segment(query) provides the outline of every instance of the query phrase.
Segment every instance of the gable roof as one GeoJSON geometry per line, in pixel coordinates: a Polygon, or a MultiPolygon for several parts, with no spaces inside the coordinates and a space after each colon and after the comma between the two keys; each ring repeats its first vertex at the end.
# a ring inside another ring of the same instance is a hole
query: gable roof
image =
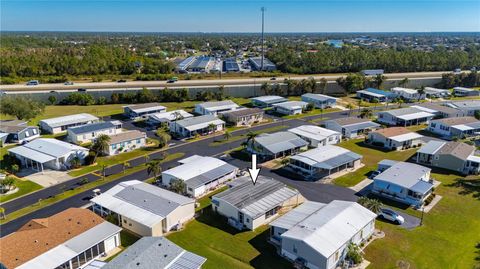
{"type": "MultiPolygon", "coordinates": [[[[393,165],[375,177],[374,180],[379,180],[397,185],[405,188],[410,189],[415,186],[418,182],[422,180],[426,173],[430,173],[431,169],[420,165],[411,163],[403,162],[398,162],[393,165]]],[[[432,186],[434,184],[428,183],[432,186]]]]}
{"type": "Polygon", "coordinates": [[[388,138],[400,135],[411,133],[412,132],[408,129],[404,127],[390,127],[388,128],[380,129],[372,132],[372,133],[376,133],[388,138]]]}
{"type": "Polygon", "coordinates": [[[107,143],[110,145],[127,141],[130,141],[135,139],[146,138],[146,133],[136,130],[129,130],[131,131],[127,131],[123,132],[113,135],[110,136],[110,141],[107,143]]]}
{"type": "Polygon", "coordinates": [[[305,137],[312,139],[319,140],[319,141],[329,137],[333,135],[340,135],[340,133],[336,131],[331,130],[317,126],[313,125],[303,125],[288,130],[288,131],[300,136],[305,137]]]}
{"type": "MultiPolygon", "coordinates": [[[[103,219],[91,211],[86,209],[76,208],[70,208],[61,212],[46,218],[40,219],[34,219],[28,222],[15,232],[0,239],[0,261],[8,268],[14,268],[23,264],[35,258],[64,244],[68,241],[76,237],[105,222],[103,219]]],[[[42,267],[42,264],[37,264],[38,268],[42,267]]],[[[76,247],[71,245],[69,247],[76,247]]]]}
{"type": "MultiPolygon", "coordinates": [[[[324,257],[328,258],[349,241],[361,230],[375,219],[377,215],[355,202],[335,200],[326,205],[313,202],[309,202],[294,209],[283,216],[279,217],[276,222],[281,222],[283,218],[292,220],[288,222],[295,222],[291,217],[300,211],[299,217],[296,224],[280,236],[283,238],[288,238],[304,242],[304,243],[324,257]]],[[[291,226],[290,223],[285,225],[291,226]]]]}
{"type": "Polygon", "coordinates": [[[382,113],[389,114],[395,117],[405,120],[410,120],[420,118],[430,117],[434,117],[435,115],[424,111],[424,110],[418,108],[412,107],[405,107],[407,108],[402,108],[391,110],[383,111],[379,113],[382,113]]]}
{"type": "Polygon", "coordinates": [[[445,118],[431,121],[434,123],[440,123],[447,126],[461,125],[466,124],[480,122],[480,121],[473,117],[454,117],[450,118],[445,118]]]}
{"type": "Polygon", "coordinates": [[[288,132],[277,132],[271,134],[267,133],[259,135],[255,140],[255,143],[257,143],[269,151],[274,154],[290,149],[301,147],[304,147],[308,145],[308,143],[296,135],[292,133],[288,132]]]}
{"type": "Polygon", "coordinates": [[[463,160],[467,160],[468,157],[474,153],[475,149],[475,147],[471,145],[465,144],[467,143],[457,142],[452,141],[446,143],[438,150],[437,154],[442,155],[451,155],[463,160]]]}
{"type": "Polygon", "coordinates": [[[332,169],[344,164],[361,159],[362,156],[353,152],[338,146],[330,145],[315,148],[298,154],[291,157],[292,160],[296,160],[307,164],[314,167],[325,169],[332,169]]]}
{"type": "Polygon", "coordinates": [[[157,113],[149,115],[149,118],[154,120],[162,122],[163,121],[172,121],[176,120],[176,115],[180,115],[182,118],[183,119],[193,117],[193,115],[183,110],[176,110],[172,111],[159,113],[157,113]]]}
{"type": "Polygon", "coordinates": [[[192,117],[176,121],[176,124],[185,128],[186,129],[191,131],[201,129],[208,127],[209,124],[224,124],[225,122],[221,120],[214,115],[204,115],[200,116],[192,117]]]}
{"type": "Polygon", "coordinates": [[[331,100],[335,100],[338,99],[327,95],[319,94],[310,93],[306,93],[301,96],[302,97],[304,97],[312,99],[322,101],[331,100]]]}
{"type": "Polygon", "coordinates": [[[175,178],[181,179],[191,186],[196,187],[201,185],[218,177],[232,172],[238,169],[238,168],[225,162],[225,161],[213,157],[205,156],[194,155],[179,161],[182,165],[166,170],[161,174],[166,174],[170,175],[175,178]]]}
{"type": "Polygon", "coordinates": [[[288,101],[286,102],[276,103],[271,106],[276,107],[280,107],[288,110],[297,109],[301,109],[307,106],[308,104],[307,102],[301,101],[288,101]]]}
{"type": "Polygon", "coordinates": [[[149,112],[147,111],[158,110],[162,110],[167,108],[159,103],[145,103],[143,104],[136,104],[127,106],[125,107],[136,113],[149,112]]]}
{"type": "Polygon", "coordinates": [[[41,120],[40,123],[43,123],[53,128],[77,123],[82,123],[92,121],[96,121],[100,120],[96,117],[90,114],[84,113],[79,113],[81,114],[76,114],[59,117],[52,118],[41,120]]]}
{"type": "Polygon", "coordinates": [[[51,138],[38,138],[30,142],[21,146],[15,147],[8,150],[10,152],[17,154],[42,163],[61,157],[73,151],[85,151],[89,149],[55,139],[51,138]]]}
{"type": "Polygon", "coordinates": [[[112,129],[116,128],[116,127],[112,122],[109,121],[105,122],[98,122],[84,125],[76,127],[71,127],[67,129],[74,134],[79,135],[79,134],[90,133],[92,132],[105,130],[112,129]]]}
{"type": "Polygon", "coordinates": [[[249,177],[244,177],[233,180],[239,182],[239,183],[227,190],[218,194],[214,195],[212,199],[225,202],[231,205],[245,214],[255,219],[289,199],[300,194],[297,190],[290,188],[285,184],[270,178],[259,175],[255,185],[251,181],[249,177]]]}
{"type": "Polygon", "coordinates": [[[18,120],[3,120],[1,121],[0,122],[0,132],[7,133],[17,133],[25,129],[29,128],[33,128],[38,129],[38,127],[34,126],[29,126],[28,127],[27,122],[18,120]]]}
{"type": "Polygon", "coordinates": [[[251,99],[251,100],[263,103],[270,104],[278,103],[288,101],[288,99],[281,96],[267,95],[269,96],[260,96],[252,98],[251,99]]]}
{"type": "Polygon", "coordinates": [[[341,118],[330,120],[334,122],[343,127],[344,126],[355,125],[353,124],[368,123],[372,121],[370,119],[354,117],[344,117],[346,118],[341,118]]]}
{"type": "Polygon", "coordinates": [[[105,192],[91,199],[92,202],[119,214],[143,224],[149,227],[156,225],[165,218],[173,211],[179,207],[190,203],[194,203],[193,199],[172,192],[138,180],[122,182],[105,192]]]}
{"type": "Polygon", "coordinates": [[[185,250],[166,238],[164,237],[143,237],[129,247],[103,267],[103,269],[116,269],[120,268],[125,269],[199,269],[207,259],[205,258],[185,250]]]}

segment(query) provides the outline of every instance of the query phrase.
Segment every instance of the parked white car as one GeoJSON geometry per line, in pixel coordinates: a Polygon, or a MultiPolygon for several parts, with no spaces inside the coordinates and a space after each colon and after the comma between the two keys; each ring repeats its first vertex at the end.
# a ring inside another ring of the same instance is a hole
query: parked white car
{"type": "Polygon", "coordinates": [[[392,222],[400,225],[404,223],[404,218],[396,212],[390,209],[382,208],[379,214],[379,217],[392,222]]]}

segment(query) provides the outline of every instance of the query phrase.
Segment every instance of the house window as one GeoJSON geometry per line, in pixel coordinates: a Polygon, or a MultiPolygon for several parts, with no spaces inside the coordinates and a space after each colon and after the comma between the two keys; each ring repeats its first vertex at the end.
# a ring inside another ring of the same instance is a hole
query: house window
{"type": "Polygon", "coordinates": [[[249,218],[246,218],[246,222],[249,223],[250,223],[250,222],[249,218]]]}
{"type": "Polygon", "coordinates": [[[136,142],[138,144],[142,143],[141,142],[141,139],[137,139],[136,142]]]}
{"type": "Polygon", "coordinates": [[[25,133],[25,137],[28,137],[29,136],[29,132],[27,130],[25,133]]]}

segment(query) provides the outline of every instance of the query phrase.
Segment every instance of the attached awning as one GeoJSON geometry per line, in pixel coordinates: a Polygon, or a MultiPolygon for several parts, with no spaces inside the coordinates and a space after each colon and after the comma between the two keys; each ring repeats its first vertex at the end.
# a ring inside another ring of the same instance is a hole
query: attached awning
{"type": "Polygon", "coordinates": [[[411,132],[412,133],[408,133],[391,137],[389,138],[392,140],[398,142],[404,142],[410,140],[418,139],[423,137],[423,136],[417,133],[411,132]]]}
{"type": "Polygon", "coordinates": [[[23,146],[19,146],[8,150],[9,152],[25,158],[28,159],[35,161],[39,163],[45,163],[56,159],[55,157],[36,151],[23,146]]]}
{"type": "Polygon", "coordinates": [[[433,187],[433,184],[429,182],[427,182],[423,180],[419,180],[416,184],[411,187],[410,190],[417,193],[425,194],[429,192],[433,187]]]}
{"type": "Polygon", "coordinates": [[[426,118],[430,118],[435,116],[435,115],[430,113],[424,112],[418,112],[416,113],[408,114],[400,116],[397,116],[397,118],[401,119],[406,121],[411,120],[426,118]]]}

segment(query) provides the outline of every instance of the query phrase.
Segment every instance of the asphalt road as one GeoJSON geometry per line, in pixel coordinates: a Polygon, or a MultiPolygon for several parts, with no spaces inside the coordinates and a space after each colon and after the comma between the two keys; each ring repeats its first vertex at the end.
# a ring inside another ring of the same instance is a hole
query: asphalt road
{"type": "MultiPolygon", "coordinates": [[[[162,88],[167,87],[211,86],[226,85],[259,85],[265,82],[270,83],[277,83],[282,82],[286,77],[295,80],[301,80],[313,77],[317,80],[324,78],[328,81],[334,81],[338,78],[347,75],[343,73],[341,74],[325,74],[294,76],[285,76],[277,77],[275,81],[268,77],[264,78],[211,79],[195,80],[181,80],[174,83],[168,83],[165,81],[128,81],[124,83],[112,82],[96,82],[86,83],[80,82],[73,85],[65,85],[62,83],[57,83],[43,84],[32,86],[28,86],[24,84],[6,85],[0,85],[0,90],[7,91],[48,91],[52,90],[61,91],[66,90],[75,91],[79,88],[94,89],[102,89],[106,90],[117,89],[140,88],[145,87],[158,87],[162,88]]],[[[444,73],[451,72],[449,71],[443,71],[439,72],[424,72],[402,73],[392,73],[384,74],[387,79],[419,78],[423,78],[427,79],[432,78],[440,78],[444,73]]]]}
{"type": "MultiPolygon", "coordinates": [[[[266,169],[262,169],[261,174],[267,176],[272,177],[289,185],[299,190],[307,199],[325,203],[338,199],[356,201],[355,192],[350,189],[333,185],[291,179],[266,169]]],[[[88,197],[90,197],[93,189],[90,189],[71,197],[28,214],[0,226],[0,238],[17,230],[28,221],[35,218],[43,218],[59,212],[71,207],[80,207],[88,203],[88,197]]],[[[100,180],[99,176],[93,174],[89,174],[68,181],[62,184],[46,188],[5,203],[1,205],[5,210],[5,215],[11,213],[35,203],[61,193],[66,189],[75,188],[79,186],[81,180],[86,177],[91,181],[100,180]]],[[[243,139],[220,144],[213,146],[210,144],[216,140],[220,140],[224,138],[221,134],[217,136],[189,143],[179,142],[179,144],[165,150],[168,154],[184,153],[186,157],[196,154],[206,156],[213,156],[220,157],[224,152],[234,148],[239,147],[244,140],[243,139]]],[[[341,111],[311,116],[300,119],[283,119],[267,124],[246,129],[242,129],[232,132],[232,136],[236,136],[248,133],[250,131],[261,131],[272,127],[285,125],[284,130],[306,124],[306,121],[322,118],[327,119],[334,119],[346,116],[347,111],[341,111]]],[[[145,170],[142,170],[97,187],[104,192],[120,182],[136,179],[139,180],[145,180],[150,177],[145,170]]],[[[120,174],[124,171],[122,165],[120,164],[105,169],[106,176],[116,174],[120,174]]],[[[242,169],[247,169],[250,164],[236,159],[232,159],[228,161],[242,169]]],[[[140,157],[129,161],[132,167],[139,166],[145,162],[145,157],[140,157]]],[[[165,170],[178,165],[176,160],[163,163],[161,168],[165,170]]],[[[162,153],[160,152],[150,153],[150,160],[160,157],[162,153]]],[[[371,109],[378,110],[384,106],[380,106],[371,109]]]]}

